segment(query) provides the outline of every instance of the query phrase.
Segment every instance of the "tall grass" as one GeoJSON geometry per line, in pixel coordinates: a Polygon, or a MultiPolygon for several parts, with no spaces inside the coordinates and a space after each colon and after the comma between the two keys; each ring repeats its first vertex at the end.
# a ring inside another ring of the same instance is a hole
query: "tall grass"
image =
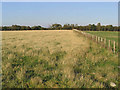
{"type": "Polygon", "coordinates": [[[2,61],[2,82],[3,88],[8,88],[6,87],[13,88],[109,88],[107,87],[112,88],[110,84],[110,82],[115,82],[117,88],[118,86],[118,56],[114,54],[110,53],[105,49],[101,47],[95,43],[81,36],[77,33],[75,33],[72,31],[40,31],[34,32],[28,31],[30,32],[3,32],[3,36],[2,61]]]}

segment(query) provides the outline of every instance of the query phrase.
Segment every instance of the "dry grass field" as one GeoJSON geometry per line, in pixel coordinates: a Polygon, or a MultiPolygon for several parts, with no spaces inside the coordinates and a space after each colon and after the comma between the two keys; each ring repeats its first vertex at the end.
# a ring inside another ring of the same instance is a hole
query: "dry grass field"
{"type": "Polygon", "coordinates": [[[9,87],[12,88],[28,88],[26,87],[33,88],[86,88],[108,88],[112,87],[111,83],[114,83],[118,88],[118,55],[114,54],[113,54],[107,50],[99,46],[95,43],[81,36],[77,33],[71,30],[71,31],[67,30],[63,30],[59,31],[55,30],[46,31],[42,30],[43,31],[3,31],[2,34],[2,82],[3,88],[9,87]]]}

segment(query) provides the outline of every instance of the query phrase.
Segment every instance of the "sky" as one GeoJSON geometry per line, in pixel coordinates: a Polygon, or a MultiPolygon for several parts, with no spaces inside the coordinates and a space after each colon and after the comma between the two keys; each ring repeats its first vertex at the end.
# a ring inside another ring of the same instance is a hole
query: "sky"
{"type": "Polygon", "coordinates": [[[28,25],[32,26],[36,25],[40,25],[44,27],[48,27],[52,24],[57,23],[64,25],[62,24],[76,24],[81,25],[96,24],[99,22],[104,25],[106,25],[110,24],[116,26],[118,25],[118,3],[116,2],[3,2],[2,5],[2,24],[5,25],[11,25],[15,24],[20,25],[28,25]]]}
{"type": "Polygon", "coordinates": [[[0,0],[0,1],[5,2],[119,2],[119,0],[0,0]]]}

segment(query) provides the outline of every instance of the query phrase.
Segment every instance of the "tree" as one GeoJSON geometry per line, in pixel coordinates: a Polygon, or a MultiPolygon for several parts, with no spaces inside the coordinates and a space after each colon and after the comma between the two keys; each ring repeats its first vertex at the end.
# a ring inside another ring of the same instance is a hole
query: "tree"
{"type": "Polygon", "coordinates": [[[91,31],[92,29],[92,25],[90,23],[88,26],[88,30],[91,31]]]}
{"type": "Polygon", "coordinates": [[[41,30],[42,27],[40,26],[34,26],[30,28],[33,30],[41,30]]]}
{"type": "Polygon", "coordinates": [[[62,25],[60,24],[52,24],[51,28],[55,30],[55,29],[58,30],[62,29],[62,25]]]}
{"type": "Polygon", "coordinates": [[[120,26],[116,27],[118,26],[107,25],[105,26],[101,26],[101,25],[99,22],[97,25],[93,24],[92,25],[90,24],[86,26],[78,26],[77,24],[73,25],[75,24],[64,24],[62,28],[62,25],[58,24],[54,24],[49,27],[50,28],[46,28],[39,26],[32,26],[34,27],[26,26],[15,25],[9,26],[4,26],[0,27],[1,30],[1,27],[3,31],[7,30],[11,31],[16,30],[51,30],[55,29],[53,30],[57,29],[61,30],[60,29],[66,30],[64,29],[69,30],[76,29],[84,31],[90,30],[91,31],[101,31],[99,30],[104,31],[120,31],[120,26]]]}
{"type": "Polygon", "coordinates": [[[106,30],[105,26],[101,26],[101,31],[105,31],[106,30]]]}
{"type": "Polygon", "coordinates": [[[21,26],[17,25],[12,25],[11,29],[14,30],[20,30],[21,28],[21,26]]]}
{"type": "Polygon", "coordinates": [[[27,26],[27,30],[31,30],[31,27],[29,26],[27,26]]]}
{"type": "Polygon", "coordinates": [[[2,27],[0,27],[0,31],[2,31],[2,27]]]}
{"type": "Polygon", "coordinates": [[[97,25],[97,31],[100,31],[101,29],[101,24],[99,22],[97,25]]]}
{"type": "Polygon", "coordinates": [[[71,24],[72,29],[76,28],[75,27],[75,25],[73,24],[71,24]]]}
{"type": "Polygon", "coordinates": [[[114,27],[112,28],[114,28],[113,31],[118,31],[118,27],[116,26],[114,27]]]}
{"type": "Polygon", "coordinates": [[[64,31],[65,29],[68,30],[72,30],[72,26],[69,24],[65,24],[63,27],[64,31]]]}
{"type": "Polygon", "coordinates": [[[113,26],[111,25],[109,25],[107,26],[109,31],[113,31],[113,26]]]}
{"type": "Polygon", "coordinates": [[[120,25],[118,28],[118,31],[120,31],[120,25]]]}
{"type": "Polygon", "coordinates": [[[27,30],[26,26],[21,26],[21,30],[27,30]]]}
{"type": "Polygon", "coordinates": [[[8,27],[5,26],[3,27],[2,28],[3,31],[8,30],[8,27]]]}
{"type": "Polygon", "coordinates": [[[82,26],[78,26],[78,28],[76,29],[83,31],[84,27],[82,26]]]}
{"type": "Polygon", "coordinates": [[[92,29],[90,30],[95,31],[96,31],[96,27],[94,23],[91,27],[92,29]]]}
{"type": "MultiPolygon", "coordinates": [[[[78,28],[78,24],[75,24],[74,27],[76,30],[78,28]]],[[[72,28],[72,25],[71,26],[72,28]]]]}

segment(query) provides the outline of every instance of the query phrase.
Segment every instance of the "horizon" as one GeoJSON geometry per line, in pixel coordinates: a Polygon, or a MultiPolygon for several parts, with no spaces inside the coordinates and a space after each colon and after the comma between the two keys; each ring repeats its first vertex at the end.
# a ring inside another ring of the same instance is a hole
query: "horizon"
{"type": "MultiPolygon", "coordinates": [[[[33,25],[29,27],[33,27],[33,26],[40,26],[45,28],[49,28],[49,27],[45,27],[41,25],[33,25]]],[[[6,27],[9,27],[12,26],[12,25],[2,25],[2,27],[5,27],[6,26],[6,27]]],[[[19,25],[19,24],[13,24],[13,25],[18,25],[18,26],[29,26],[29,25],[19,25]]],[[[100,23],[101,24],[101,26],[106,26],[111,24],[106,24],[106,25],[103,25],[102,23],[100,23]]],[[[90,25],[93,25],[94,24],[96,27],[99,22],[95,24],[94,23],[90,25]]],[[[86,25],[79,25],[77,24],[78,26],[88,26],[89,24],[86,25]]],[[[64,26],[65,24],[63,25],[59,23],[53,23],[53,24],[60,24],[61,25],[64,26]]],[[[113,27],[116,27],[116,26],[119,27],[119,26],[116,25],[112,25],[113,27]]],[[[51,24],[50,26],[53,25],[51,24]]],[[[69,23],[68,23],[69,24],[69,23]]],[[[70,25],[71,25],[71,24],[70,25]]],[[[74,24],[75,25],[75,24],[74,24]]]]}
{"type": "Polygon", "coordinates": [[[43,27],[48,27],[53,24],[57,23],[58,24],[64,25],[65,24],[77,24],[81,26],[85,26],[91,24],[95,24],[95,25],[100,22],[102,26],[103,25],[109,25],[118,26],[118,3],[116,2],[37,2],[39,3],[33,2],[3,2],[2,5],[2,12],[3,26],[19,25],[22,26],[37,26],[39,25],[43,27]]]}

